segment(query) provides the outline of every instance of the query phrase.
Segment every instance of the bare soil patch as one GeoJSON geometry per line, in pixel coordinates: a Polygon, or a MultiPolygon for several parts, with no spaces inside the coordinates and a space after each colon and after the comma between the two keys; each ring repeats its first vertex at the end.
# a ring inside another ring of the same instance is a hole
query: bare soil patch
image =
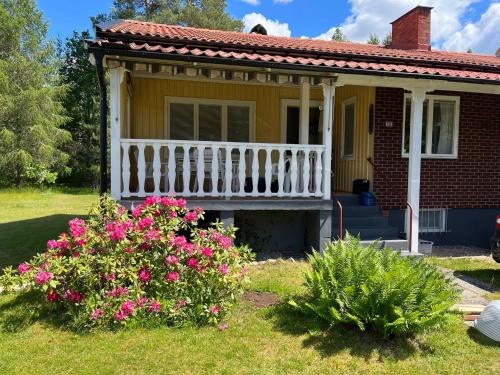
{"type": "Polygon", "coordinates": [[[268,292],[260,292],[246,291],[243,295],[243,300],[246,301],[251,302],[255,307],[259,308],[263,308],[275,305],[280,303],[280,299],[278,295],[274,293],[268,292]]]}

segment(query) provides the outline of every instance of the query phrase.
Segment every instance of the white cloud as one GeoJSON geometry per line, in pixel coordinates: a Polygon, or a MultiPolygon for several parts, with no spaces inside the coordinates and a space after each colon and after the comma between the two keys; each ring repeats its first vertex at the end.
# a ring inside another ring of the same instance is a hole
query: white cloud
{"type": "Polygon", "coordinates": [[[292,0],[274,0],[272,1],[276,4],[288,4],[294,1],[292,0]]]}
{"type": "Polygon", "coordinates": [[[491,53],[495,51],[494,44],[499,45],[500,35],[494,26],[500,24],[499,2],[493,3],[477,23],[470,23],[462,26],[462,19],[471,9],[471,5],[479,0],[380,0],[376,1],[370,0],[349,0],[351,7],[351,15],[340,25],[336,25],[326,32],[317,37],[321,39],[330,39],[336,27],[340,26],[348,38],[353,41],[365,42],[371,33],[376,33],[382,40],[391,30],[390,23],[417,5],[423,5],[435,7],[432,11],[431,42],[434,48],[452,49],[465,51],[469,46],[476,52],[487,52],[491,53]]]}
{"type": "Polygon", "coordinates": [[[263,14],[253,12],[253,13],[248,14],[243,17],[244,29],[245,32],[249,32],[255,25],[260,24],[265,27],[269,35],[281,36],[285,36],[289,37],[291,34],[288,23],[282,23],[277,20],[273,20],[267,19],[263,14]]]}
{"type": "Polygon", "coordinates": [[[251,5],[256,6],[260,5],[260,0],[241,0],[244,2],[251,5]]]}

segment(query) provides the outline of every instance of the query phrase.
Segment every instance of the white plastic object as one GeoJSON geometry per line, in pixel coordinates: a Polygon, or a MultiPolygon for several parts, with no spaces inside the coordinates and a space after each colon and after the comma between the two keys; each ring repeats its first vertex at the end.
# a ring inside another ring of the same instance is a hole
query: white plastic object
{"type": "Polygon", "coordinates": [[[495,341],[500,342],[500,299],[492,302],[487,306],[485,308],[478,319],[475,322],[475,326],[481,333],[495,341]]]}

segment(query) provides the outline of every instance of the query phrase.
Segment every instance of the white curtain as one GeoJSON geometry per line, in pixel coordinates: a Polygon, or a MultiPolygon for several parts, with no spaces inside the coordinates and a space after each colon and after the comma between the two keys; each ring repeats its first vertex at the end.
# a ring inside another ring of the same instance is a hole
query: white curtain
{"type": "Polygon", "coordinates": [[[438,126],[439,130],[437,142],[437,147],[436,154],[453,154],[454,121],[455,103],[447,101],[434,101],[434,113],[438,112],[437,109],[439,109],[440,119],[434,119],[434,126],[438,126]]]}

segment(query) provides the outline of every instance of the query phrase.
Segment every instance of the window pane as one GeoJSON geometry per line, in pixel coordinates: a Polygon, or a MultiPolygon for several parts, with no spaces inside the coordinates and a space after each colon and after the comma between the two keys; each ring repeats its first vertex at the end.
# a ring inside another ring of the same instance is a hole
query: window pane
{"type": "Polygon", "coordinates": [[[355,122],[354,124],[355,116],[355,103],[345,105],[344,111],[344,130],[343,153],[343,157],[349,157],[353,156],[354,152],[354,132],[355,122]]]}
{"type": "Polygon", "coordinates": [[[299,111],[299,107],[293,107],[289,106],[287,109],[287,144],[299,144],[299,111]]]}
{"type": "MultiPolygon", "coordinates": [[[[405,109],[405,118],[404,139],[404,152],[409,154],[410,132],[411,108],[411,99],[407,97],[406,102],[405,109]]],[[[422,137],[421,152],[426,153],[427,128],[428,116],[428,100],[425,100],[423,104],[422,132],[422,137]]]]}
{"type": "Polygon", "coordinates": [[[204,141],[221,141],[222,139],[221,135],[222,111],[222,107],[217,105],[199,105],[199,140],[204,141]]]}
{"type": "Polygon", "coordinates": [[[250,107],[236,106],[228,106],[228,141],[233,142],[249,142],[250,111],[250,107]]]}
{"type": "Polygon", "coordinates": [[[434,102],[433,114],[432,141],[432,154],[453,154],[454,127],[455,101],[436,100],[434,102]]]}
{"type": "Polygon", "coordinates": [[[317,145],[322,144],[322,134],[320,131],[320,122],[321,112],[318,107],[311,107],[309,117],[309,144],[317,145]]]}
{"type": "Polygon", "coordinates": [[[176,140],[194,140],[194,104],[190,104],[170,103],[170,138],[176,140]]]}

